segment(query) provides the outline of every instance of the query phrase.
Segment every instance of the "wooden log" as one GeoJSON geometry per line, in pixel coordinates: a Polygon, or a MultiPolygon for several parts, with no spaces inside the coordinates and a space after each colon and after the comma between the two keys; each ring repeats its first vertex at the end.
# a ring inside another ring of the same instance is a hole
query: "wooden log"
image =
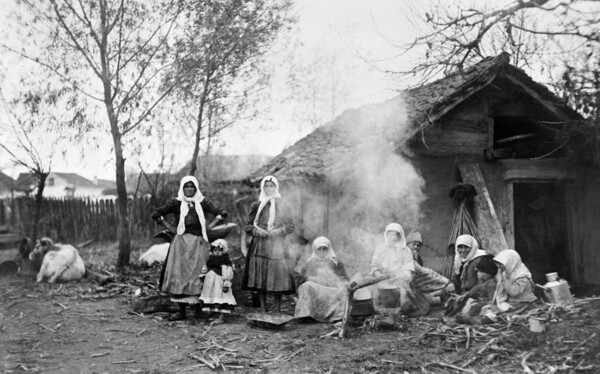
{"type": "Polygon", "coordinates": [[[86,268],[85,277],[94,281],[100,284],[100,285],[104,285],[110,282],[114,282],[114,280],[112,277],[101,274],[93,271],[88,268],[86,268]]]}
{"type": "Polygon", "coordinates": [[[502,227],[497,215],[484,179],[478,164],[459,164],[459,169],[463,182],[471,184],[477,188],[478,194],[475,198],[475,202],[477,211],[476,218],[476,223],[478,227],[480,236],[483,242],[479,244],[490,254],[496,254],[501,251],[508,248],[502,227]]]}
{"type": "Polygon", "coordinates": [[[361,288],[363,288],[380,282],[391,278],[390,274],[378,277],[372,278],[366,278],[361,280],[357,282],[353,282],[348,285],[346,292],[346,297],[344,307],[344,312],[340,328],[339,335],[340,338],[345,338],[347,334],[347,322],[350,316],[353,296],[355,291],[361,288]]]}

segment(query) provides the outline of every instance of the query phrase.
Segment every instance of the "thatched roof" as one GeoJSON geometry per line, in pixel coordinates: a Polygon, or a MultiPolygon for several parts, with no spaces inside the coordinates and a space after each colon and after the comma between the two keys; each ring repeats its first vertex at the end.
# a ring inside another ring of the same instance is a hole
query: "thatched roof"
{"type": "Polygon", "coordinates": [[[369,143],[376,137],[384,138],[390,141],[392,146],[413,136],[424,128],[431,125],[448,112],[499,77],[507,78],[514,85],[536,100],[559,118],[578,118],[576,113],[566,106],[564,102],[543,85],[536,82],[522,70],[509,64],[509,54],[503,53],[494,57],[486,58],[469,68],[428,84],[401,92],[398,96],[384,102],[346,111],[333,121],[318,128],[313,132],[300,140],[254,172],[250,177],[254,182],[266,175],[274,175],[280,179],[321,179],[330,171],[351,158],[356,149],[365,143],[369,143]]]}

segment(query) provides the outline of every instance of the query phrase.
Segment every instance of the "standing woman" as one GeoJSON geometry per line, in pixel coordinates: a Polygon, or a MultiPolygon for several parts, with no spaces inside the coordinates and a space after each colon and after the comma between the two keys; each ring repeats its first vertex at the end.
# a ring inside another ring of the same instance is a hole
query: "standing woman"
{"type": "Polygon", "coordinates": [[[253,237],[248,251],[242,289],[258,292],[261,311],[266,313],[266,294],[271,292],[274,296],[274,308],[276,312],[280,312],[282,294],[291,294],[295,292],[295,286],[291,271],[286,264],[287,252],[285,237],[295,230],[289,207],[282,202],[277,179],[273,175],[262,178],[259,201],[253,203],[250,209],[249,220],[245,228],[246,233],[253,237]]]}
{"type": "Polygon", "coordinates": [[[205,212],[215,216],[213,224],[224,219],[228,213],[217,207],[205,198],[200,191],[197,179],[192,176],[186,176],[181,180],[177,198],[169,200],[152,214],[153,219],[176,233],[170,245],[166,260],[162,270],[159,289],[172,295],[172,301],[179,305],[179,311],[168,319],[173,320],[179,320],[186,319],[186,305],[194,305],[198,314],[200,306],[199,296],[202,288],[202,283],[199,276],[207,260],[210,246],[208,242],[207,231],[211,228],[207,227],[205,212]],[[163,216],[170,213],[174,214],[179,220],[175,231],[163,216]]]}

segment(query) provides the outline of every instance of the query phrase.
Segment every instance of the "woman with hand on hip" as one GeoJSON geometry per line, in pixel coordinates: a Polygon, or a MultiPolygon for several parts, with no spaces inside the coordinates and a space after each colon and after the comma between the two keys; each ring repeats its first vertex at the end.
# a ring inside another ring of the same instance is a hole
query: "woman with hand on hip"
{"type": "Polygon", "coordinates": [[[168,200],[166,204],[155,210],[151,218],[177,233],[172,241],[162,270],[159,289],[172,295],[172,301],[178,304],[180,310],[168,319],[173,320],[179,320],[186,319],[186,305],[192,305],[196,306],[196,314],[200,312],[200,297],[202,286],[199,276],[208,258],[210,246],[208,242],[207,231],[211,228],[207,226],[205,214],[215,215],[215,219],[212,224],[224,219],[228,213],[217,207],[205,198],[200,191],[197,179],[192,176],[185,176],[181,181],[177,198],[168,200]],[[178,219],[176,230],[163,217],[168,214],[174,214],[178,219]]]}

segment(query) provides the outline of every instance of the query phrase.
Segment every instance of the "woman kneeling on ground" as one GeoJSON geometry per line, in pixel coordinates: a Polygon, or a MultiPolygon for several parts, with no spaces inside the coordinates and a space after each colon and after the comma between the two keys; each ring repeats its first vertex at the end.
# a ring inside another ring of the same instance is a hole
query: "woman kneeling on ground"
{"type": "Polygon", "coordinates": [[[330,242],[326,237],[318,237],[312,243],[312,254],[302,269],[300,284],[298,288],[298,300],[296,304],[294,317],[298,318],[311,317],[320,322],[334,322],[343,318],[347,282],[348,278],[343,263],[337,259],[330,242]]]}

